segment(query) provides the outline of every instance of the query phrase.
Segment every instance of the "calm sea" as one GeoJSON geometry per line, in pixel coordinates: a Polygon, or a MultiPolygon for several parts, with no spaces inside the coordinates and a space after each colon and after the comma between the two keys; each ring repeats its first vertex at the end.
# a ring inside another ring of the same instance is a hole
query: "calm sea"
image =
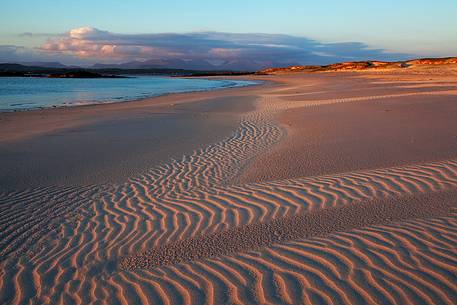
{"type": "Polygon", "coordinates": [[[29,109],[79,105],[128,101],[171,93],[214,90],[214,89],[254,85],[257,82],[251,81],[225,80],[194,79],[142,76],[129,78],[74,79],[11,77],[0,77],[0,111],[8,111],[29,109]]]}

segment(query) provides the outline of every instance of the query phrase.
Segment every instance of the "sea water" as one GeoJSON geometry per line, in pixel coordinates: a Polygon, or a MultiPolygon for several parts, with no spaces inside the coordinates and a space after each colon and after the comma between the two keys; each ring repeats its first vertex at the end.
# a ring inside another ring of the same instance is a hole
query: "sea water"
{"type": "Polygon", "coordinates": [[[165,77],[139,76],[126,78],[97,78],[89,79],[67,78],[14,77],[0,77],[0,111],[10,111],[30,109],[81,105],[103,103],[122,102],[173,93],[204,91],[225,88],[246,86],[258,84],[254,81],[234,80],[222,80],[195,78],[181,78],[165,77]]]}

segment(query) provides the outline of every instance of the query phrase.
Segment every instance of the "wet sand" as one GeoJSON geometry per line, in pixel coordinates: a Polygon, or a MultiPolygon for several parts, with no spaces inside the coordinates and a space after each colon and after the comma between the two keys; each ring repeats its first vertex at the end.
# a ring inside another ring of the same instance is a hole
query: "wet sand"
{"type": "Polygon", "coordinates": [[[452,69],[435,67],[426,71],[291,74],[254,77],[270,82],[262,86],[202,93],[182,94],[129,103],[6,114],[0,114],[0,145],[3,155],[2,166],[10,172],[3,177],[0,199],[0,303],[15,304],[413,304],[453,304],[457,303],[457,108],[457,76],[452,69]]]}
{"type": "MultiPolygon", "coordinates": [[[[174,107],[184,104],[196,102],[202,102],[213,99],[224,98],[228,95],[239,96],[252,95],[254,89],[250,87],[242,87],[234,89],[223,89],[211,91],[165,95],[159,97],[127,102],[88,105],[73,107],[50,108],[41,110],[10,112],[0,112],[0,143],[25,139],[36,136],[85,125],[93,123],[99,123],[104,121],[122,118],[139,117],[152,113],[163,113],[172,112],[174,107]]],[[[255,86],[258,89],[274,86],[272,83],[266,82],[263,84],[255,86]]]]}
{"type": "MultiPolygon", "coordinates": [[[[0,184],[4,190],[16,190],[54,185],[65,186],[122,182],[135,175],[174,158],[178,158],[195,150],[228,136],[238,126],[241,114],[253,108],[256,96],[246,96],[235,98],[217,98],[200,101],[186,105],[176,105],[165,108],[149,107],[153,110],[119,115],[107,116],[96,122],[89,119],[73,127],[68,126],[53,132],[15,140],[0,141],[0,184]]],[[[43,117],[55,115],[51,110],[43,117]]],[[[66,108],[63,112],[70,112],[66,108]]]]}

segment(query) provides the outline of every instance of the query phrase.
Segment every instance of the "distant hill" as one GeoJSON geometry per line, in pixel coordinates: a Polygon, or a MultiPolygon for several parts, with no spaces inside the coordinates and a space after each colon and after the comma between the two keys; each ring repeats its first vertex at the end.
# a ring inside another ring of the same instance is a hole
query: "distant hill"
{"type": "Polygon", "coordinates": [[[346,62],[320,66],[319,65],[309,66],[300,66],[300,65],[281,68],[270,68],[258,71],[256,74],[275,74],[299,72],[321,72],[344,71],[356,71],[375,70],[398,69],[405,69],[420,66],[454,65],[457,65],[457,57],[449,57],[445,58],[426,58],[403,61],[392,62],[376,61],[368,61],[346,62]]]}
{"type": "Polygon", "coordinates": [[[90,68],[97,69],[105,69],[109,68],[124,69],[167,69],[190,70],[217,70],[217,67],[203,60],[197,60],[187,61],[176,59],[171,60],[155,60],[139,61],[135,61],[117,64],[95,64],[90,68]]]}
{"type": "Polygon", "coordinates": [[[121,63],[97,63],[87,67],[73,66],[65,65],[59,62],[21,62],[13,63],[27,67],[25,70],[30,70],[28,67],[33,67],[34,70],[41,69],[73,69],[96,70],[116,69],[123,70],[145,70],[154,71],[166,70],[205,71],[233,71],[237,72],[244,71],[257,71],[266,67],[282,67],[286,66],[299,65],[299,63],[286,58],[282,58],[277,60],[268,62],[262,61],[261,63],[251,59],[233,59],[215,62],[210,62],[206,60],[201,60],[195,59],[191,60],[173,59],[154,59],[143,61],[133,61],[121,63]]]}
{"type": "Polygon", "coordinates": [[[5,72],[17,72],[36,71],[40,71],[48,69],[49,68],[44,67],[34,66],[26,66],[21,64],[11,63],[0,63],[0,71],[5,72]]]}
{"type": "Polygon", "coordinates": [[[59,62],[21,62],[17,63],[26,66],[42,67],[47,68],[74,68],[77,66],[68,66],[63,64],[59,62]]]}
{"type": "Polygon", "coordinates": [[[172,69],[185,70],[208,71],[256,71],[266,66],[276,67],[298,64],[292,61],[284,60],[266,63],[264,62],[259,63],[255,61],[249,60],[237,59],[229,60],[213,64],[205,60],[191,60],[169,59],[162,60],[133,61],[119,64],[95,64],[89,68],[96,69],[165,69],[163,68],[172,69]]]}

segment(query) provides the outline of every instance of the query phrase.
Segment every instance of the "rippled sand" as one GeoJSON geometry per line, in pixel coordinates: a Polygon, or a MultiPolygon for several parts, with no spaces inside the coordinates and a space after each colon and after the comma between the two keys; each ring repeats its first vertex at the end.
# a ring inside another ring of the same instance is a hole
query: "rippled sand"
{"type": "MultiPolygon", "coordinates": [[[[0,193],[0,301],[6,304],[456,304],[457,297],[457,78],[443,74],[413,75],[342,73],[333,74],[265,76],[260,78],[279,82],[275,85],[205,94],[217,105],[220,96],[256,96],[255,107],[236,111],[239,123],[231,135],[133,175],[123,183],[56,186],[52,185],[0,193]],[[377,143],[392,145],[391,138],[399,139],[395,149],[363,150],[377,143]],[[354,112],[353,120],[367,118],[363,124],[350,124],[342,119],[354,112]],[[390,127],[388,136],[376,134],[387,122],[390,127]],[[422,124],[416,122],[425,112],[430,121],[422,124]],[[379,118],[376,106],[387,110],[379,118]],[[360,154],[349,154],[350,147],[356,147],[360,154]],[[388,115],[398,111],[401,115],[388,115]]],[[[197,103],[193,111],[211,113],[210,109],[197,103]]],[[[200,94],[181,107],[188,107],[206,95],[200,94]]],[[[225,103],[223,108],[214,106],[219,114],[229,112],[225,103]]],[[[163,102],[175,103],[173,96],[163,102]]]]}

